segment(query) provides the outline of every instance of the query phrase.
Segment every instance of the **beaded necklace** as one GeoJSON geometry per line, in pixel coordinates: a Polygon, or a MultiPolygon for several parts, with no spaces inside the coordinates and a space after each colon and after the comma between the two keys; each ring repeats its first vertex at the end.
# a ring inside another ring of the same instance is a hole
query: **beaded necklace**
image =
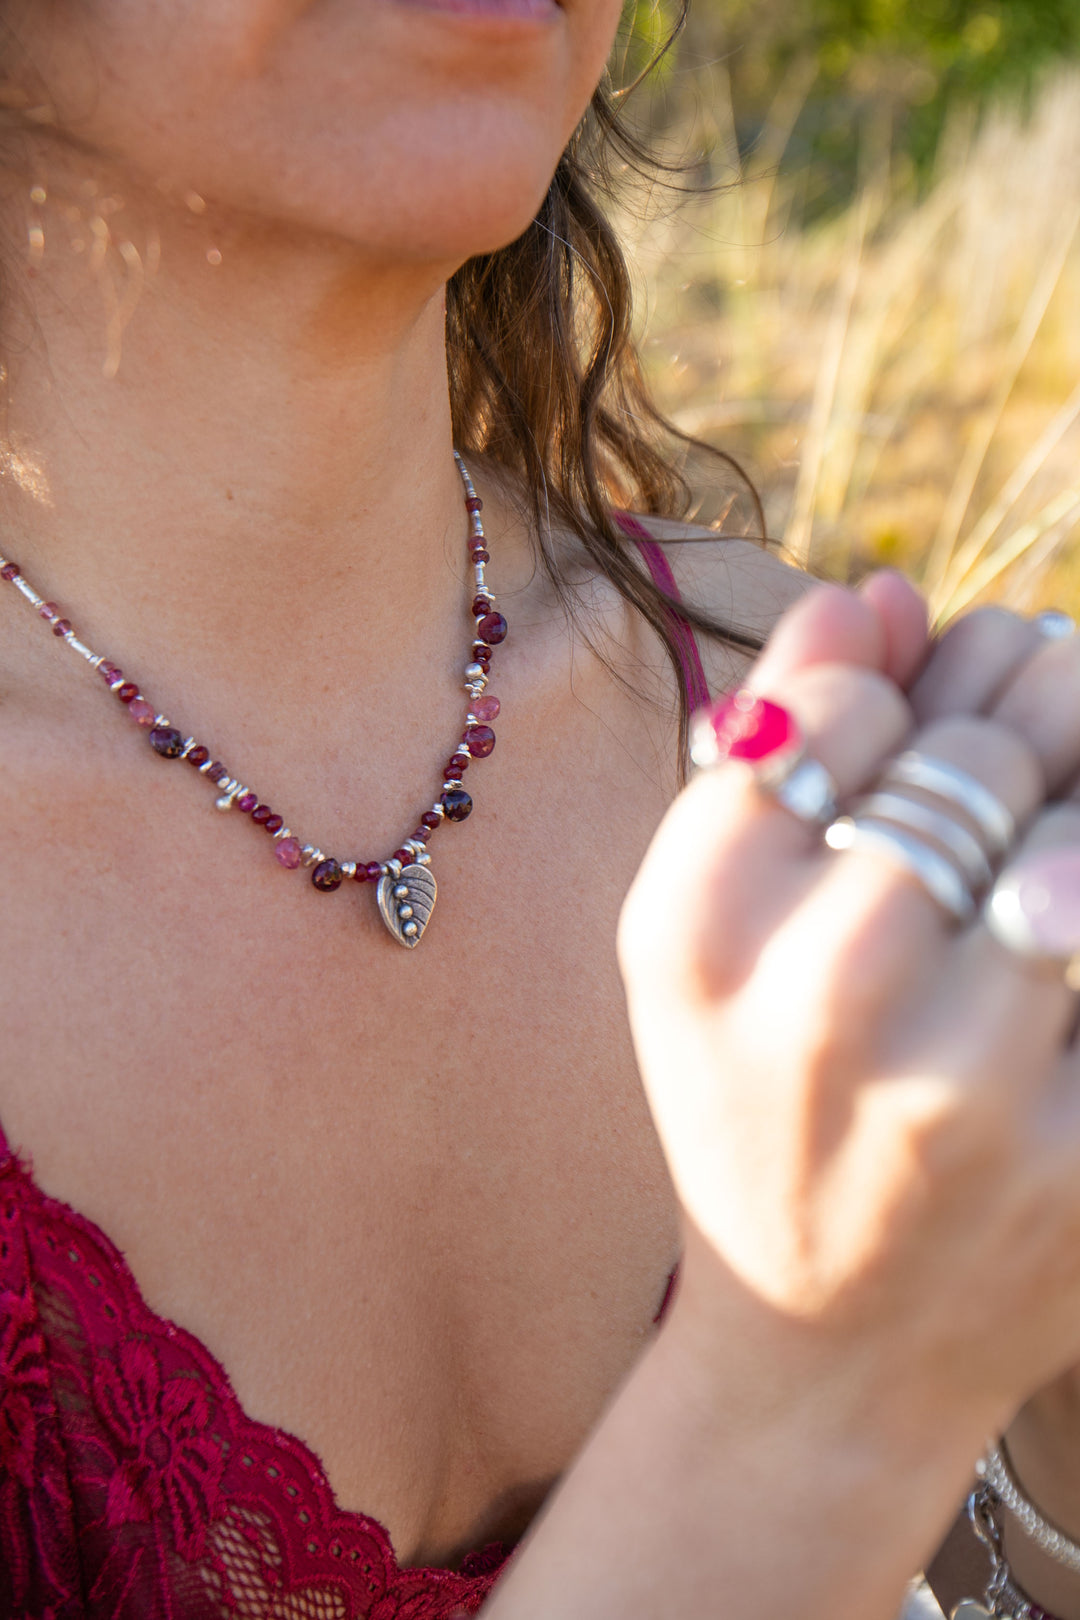
{"type": "Polygon", "coordinates": [[[470,606],[476,630],[463,678],[469,701],[463,734],[444,769],[441,795],[420,817],[412,834],[386,860],[338,860],[294,835],[281,816],[215,758],[209,747],[173,725],[117,665],[82,642],[55,603],[44,600],[22,574],[19,564],[0,557],[0,579],[13,585],[62,640],[96,670],[136,724],[147,731],[150,745],[161,759],[185,761],[217,788],[216,809],[224,812],[235,808],[272,837],[274,857],[284,869],[310,868],[312,884],[319,893],[334,893],[346,879],[374,884],[379,914],[392,937],[408,949],[417,946],[428,924],[438,895],[426,845],[442,821],[462,822],[471,813],[474,801],[461,782],[471,761],[491,754],[496,738],[490,724],[500,713],[499,699],[485,693],[494,648],[506,638],[508,626],[486,584],[485,567],[489,559],[481,516],[482,504],[462,459],[455,450],[455,461],[463,483],[470,530],[468,544],[475,593],[470,606]]]}

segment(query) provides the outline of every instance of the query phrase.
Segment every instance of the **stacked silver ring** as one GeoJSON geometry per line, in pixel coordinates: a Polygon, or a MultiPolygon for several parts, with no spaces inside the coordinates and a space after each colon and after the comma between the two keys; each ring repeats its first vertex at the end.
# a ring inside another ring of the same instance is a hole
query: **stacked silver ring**
{"type": "Polygon", "coordinates": [[[826,829],[825,841],[833,850],[870,849],[888,857],[914,875],[934,900],[958,923],[969,923],[975,916],[978,898],[991,886],[996,866],[1015,838],[1015,822],[1006,805],[973,776],[948,762],[913,748],[887,762],[877,787],[855,802],[850,812],[833,820],[826,829]]]}

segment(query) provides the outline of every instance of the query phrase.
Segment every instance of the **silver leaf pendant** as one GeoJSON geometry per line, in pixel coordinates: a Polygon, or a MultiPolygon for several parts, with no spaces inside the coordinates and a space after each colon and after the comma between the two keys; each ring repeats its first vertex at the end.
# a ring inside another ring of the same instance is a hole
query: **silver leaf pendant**
{"type": "Polygon", "coordinates": [[[413,948],[419,943],[430,919],[437,897],[437,884],[429,866],[413,864],[403,867],[398,875],[388,873],[379,879],[376,898],[381,917],[392,936],[405,948],[413,948]]]}

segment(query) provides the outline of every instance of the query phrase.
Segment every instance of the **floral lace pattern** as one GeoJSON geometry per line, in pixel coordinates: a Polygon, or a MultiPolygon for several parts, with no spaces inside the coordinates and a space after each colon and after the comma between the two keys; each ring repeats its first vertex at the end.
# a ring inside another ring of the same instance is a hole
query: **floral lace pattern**
{"type": "Polygon", "coordinates": [[[239,1405],[223,1370],[196,1338],[150,1312],[121,1254],[96,1227],[41,1192],[0,1135],[0,1614],[16,1620],[456,1620],[477,1613],[504,1564],[505,1550],[498,1546],[470,1556],[460,1570],[399,1567],[385,1528],[365,1515],[340,1510],[315,1455],[297,1438],[249,1419],[239,1405]]]}

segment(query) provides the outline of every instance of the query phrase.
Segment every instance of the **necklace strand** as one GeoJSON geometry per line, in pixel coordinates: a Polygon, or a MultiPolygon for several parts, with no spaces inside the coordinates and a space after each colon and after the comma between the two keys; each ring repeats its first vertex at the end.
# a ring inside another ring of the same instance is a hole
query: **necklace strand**
{"type": "Polygon", "coordinates": [[[314,889],[324,894],[336,891],[346,879],[375,884],[378,910],[389,932],[402,946],[415,947],[426,929],[438,893],[426,845],[443,821],[462,822],[472,811],[474,801],[461,782],[472,760],[490,756],[496,741],[490,722],[497,718],[501,707],[495,695],[485,694],[494,648],[506,639],[507,624],[486,584],[485,570],[489,557],[481,515],[482,505],[465,464],[455,450],[455,461],[464,487],[469,526],[468,550],[474,580],[471,607],[475,630],[463,681],[469,700],[463,734],[445,766],[439,798],[420,816],[412,834],[385,860],[339,860],[295,836],[282,817],[227,769],[206,744],[176,728],[119,666],[84,643],[55,603],[42,598],[21,572],[20,564],[0,556],[0,579],[13,585],[51,628],[52,632],[97,671],[137,725],[147,731],[150,745],[161,759],[183,759],[217,788],[216,809],[224,812],[235,808],[272,837],[275,858],[284,869],[309,868],[314,889]]]}

